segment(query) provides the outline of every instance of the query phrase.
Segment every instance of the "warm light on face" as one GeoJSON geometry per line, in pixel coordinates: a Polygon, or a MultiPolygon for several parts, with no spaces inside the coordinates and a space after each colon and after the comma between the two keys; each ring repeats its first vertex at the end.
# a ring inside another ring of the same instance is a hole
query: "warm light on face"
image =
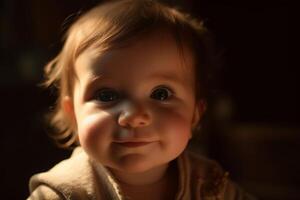
{"type": "Polygon", "coordinates": [[[74,92],[74,110],[80,144],[90,156],[104,165],[115,170],[133,172],[139,172],[149,170],[157,166],[164,165],[177,157],[185,148],[191,136],[192,123],[196,120],[195,115],[197,111],[195,98],[193,58],[188,48],[184,48],[184,62],[173,37],[167,32],[157,32],[141,39],[126,47],[109,51],[99,56],[92,50],[88,50],[81,54],[76,61],[75,71],[78,77],[74,92]]]}

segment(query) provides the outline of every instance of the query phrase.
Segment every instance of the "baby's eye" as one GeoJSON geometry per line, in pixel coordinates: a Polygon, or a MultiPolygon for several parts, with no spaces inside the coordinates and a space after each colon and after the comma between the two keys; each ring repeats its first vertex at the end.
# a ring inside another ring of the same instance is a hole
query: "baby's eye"
{"type": "Polygon", "coordinates": [[[119,99],[119,95],[118,92],[112,89],[107,88],[103,88],[105,89],[102,89],[96,92],[96,94],[94,98],[96,100],[102,102],[110,102],[115,101],[119,99]]]}
{"type": "Polygon", "coordinates": [[[168,100],[173,94],[173,92],[169,89],[165,87],[159,87],[161,88],[157,88],[154,90],[153,91],[150,97],[157,100],[162,101],[168,100]]]}

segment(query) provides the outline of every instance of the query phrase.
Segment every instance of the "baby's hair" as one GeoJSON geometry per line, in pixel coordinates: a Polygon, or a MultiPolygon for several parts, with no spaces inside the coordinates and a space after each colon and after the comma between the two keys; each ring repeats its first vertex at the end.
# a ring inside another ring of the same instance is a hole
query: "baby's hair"
{"type": "Polygon", "coordinates": [[[49,120],[54,132],[53,136],[58,145],[64,147],[69,147],[72,145],[77,145],[78,141],[75,124],[68,117],[62,108],[62,101],[65,96],[73,97],[73,84],[76,77],[74,70],[74,64],[79,55],[84,51],[89,48],[97,49],[100,54],[113,48],[119,48],[127,44],[131,41],[157,30],[168,30],[174,37],[180,50],[183,51],[183,45],[187,44],[194,54],[195,61],[196,91],[196,99],[206,98],[211,92],[210,86],[211,70],[215,64],[214,53],[210,35],[202,22],[179,10],[153,0],[113,0],[100,4],[78,18],[71,26],[66,34],[64,46],[59,54],[45,66],[45,73],[46,79],[44,83],[46,87],[54,86],[58,92],[58,98],[53,111],[49,114],[49,120]]]}

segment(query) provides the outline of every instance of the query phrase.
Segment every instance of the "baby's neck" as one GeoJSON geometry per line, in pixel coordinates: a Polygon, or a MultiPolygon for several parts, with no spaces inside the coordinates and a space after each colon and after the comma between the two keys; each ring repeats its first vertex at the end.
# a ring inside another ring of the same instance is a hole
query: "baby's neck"
{"type": "Polygon", "coordinates": [[[160,166],[159,166],[153,169],[149,170],[145,172],[135,173],[131,173],[114,170],[110,170],[118,182],[118,183],[122,185],[135,186],[146,186],[154,184],[160,181],[165,176],[168,166],[168,164],[160,166]]]}
{"type": "Polygon", "coordinates": [[[177,188],[177,176],[176,167],[172,166],[165,165],[151,170],[143,173],[135,174],[131,174],[116,172],[112,172],[118,182],[120,187],[123,194],[133,200],[137,199],[141,199],[145,200],[150,199],[174,199],[177,188]]]}

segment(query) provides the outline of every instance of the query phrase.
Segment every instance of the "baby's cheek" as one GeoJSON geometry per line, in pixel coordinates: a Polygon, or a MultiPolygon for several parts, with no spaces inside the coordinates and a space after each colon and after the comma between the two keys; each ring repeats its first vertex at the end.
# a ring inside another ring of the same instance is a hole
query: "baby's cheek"
{"type": "Polygon", "coordinates": [[[105,113],[96,113],[98,114],[88,115],[82,118],[78,123],[78,128],[79,140],[82,147],[88,151],[97,151],[98,148],[107,146],[112,137],[113,127],[113,120],[111,116],[109,114],[105,113]]]}
{"type": "Polygon", "coordinates": [[[165,113],[159,121],[157,130],[160,130],[160,135],[165,139],[163,140],[165,144],[167,149],[171,152],[175,154],[180,154],[185,148],[191,136],[191,118],[183,113],[174,111],[168,111],[170,112],[165,112],[165,113]]]}
{"type": "Polygon", "coordinates": [[[156,116],[156,122],[157,128],[161,129],[162,130],[162,134],[170,134],[174,136],[175,137],[179,137],[190,134],[191,132],[192,121],[192,117],[185,112],[180,110],[170,109],[166,109],[162,112],[158,112],[156,116]],[[179,134],[174,134],[172,133],[181,133],[179,134]]]}

